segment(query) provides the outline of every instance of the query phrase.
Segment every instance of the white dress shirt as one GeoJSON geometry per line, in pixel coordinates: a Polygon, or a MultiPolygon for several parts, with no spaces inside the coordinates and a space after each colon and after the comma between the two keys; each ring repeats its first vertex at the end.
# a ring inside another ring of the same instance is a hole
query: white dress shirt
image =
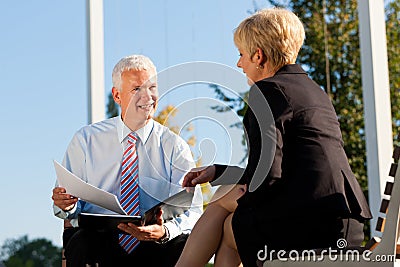
{"type": "MultiPolygon", "coordinates": [[[[170,196],[182,190],[181,186],[185,173],[195,166],[190,149],[186,142],[167,128],[151,119],[145,126],[135,132],[139,138],[136,144],[139,164],[140,210],[141,214],[156,204],[170,196]]],[[[92,185],[114,194],[120,198],[120,176],[123,151],[127,141],[127,136],[131,131],[119,116],[89,125],[82,128],[75,134],[67,149],[63,162],[63,166],[86,182],[92,185]]],[[[192,207],[184,214],[163,224],[168,228],[171,239],[182,233],[189,233],[202,213],[202,198],[201,189],[197,185],[193,200],[192,207]]],[[[112,214],[113,212],[87,202],[80,200],[71,211],[65,212],[56,206],[53,206],[54,214],[63,219],[71,219],[71,224],[78,227],[77,215],[82,212],[108,214],[112,214]]]]}

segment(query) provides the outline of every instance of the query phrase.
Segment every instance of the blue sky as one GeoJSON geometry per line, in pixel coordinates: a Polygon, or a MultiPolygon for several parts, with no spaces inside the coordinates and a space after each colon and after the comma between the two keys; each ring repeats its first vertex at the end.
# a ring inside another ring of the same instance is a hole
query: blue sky
{"type": "MultiPolygon", "coordinates": [[[[87,68],[86,5],[84,0],[57,1],[39,0],[35,1],[0,1],[0,37],[0,75],[2,102],[0,106],[1,119],[0,144],[1,151],[0,172],[1,215],[0,224],[0,245],[8,238],[18,238],[26,234],[30,239],[45,237],[57,245],[61,245],[62,221],[52,215],[51,191],[54,185],[55,177],[52,160],[62,161],[66,147],[76,130],[87,123],[87,68]]],[[[111,91],[111,72],[114,65],[121,57],[131,54],[144,54],[152,58],[159,71],[181,63],[197,61],[207,61],[225,64],[236,69],[238,54],[232,40],[233,30],[248,14],[248,10],[253,10],[253,1],[249,0],[154,1],[134,0],[105,0],[104,4],[105,70],[105,95],[111,91]]],[[[163,100],[165,104],[181,105],[184,101],[192,112],[208,109],[206,97],[213,97],[212,90],[203,85],[195,86],[170,94],[163,100]],[[189,102],[194,98],[199,100],[189,102]]],[[[200,138],[209,138],[201,144],[207,149],[211,140],[217,142],[214,149],[224,146],[224,133],[208,136],[210,129],[199,123],[193,132],[200,138]]],[[[240,146],[233,155],[229,153],[218,155],[216,161],[233,160],[236,164],[242,153],[240,146]]],[[[235,121],[228,115],[215,115],[216,121],[235,121]]],[[[231,130],[234,143],[240,142],[240,131],[231,130]]],[[[176,121],[180,122],[179,118],[185,111],[179,110],[176,121]]],[[[212,157],[202,162],[213,161],[212,157]]],[[[261,1],[255,1],[262,7],[261,1]]]]}

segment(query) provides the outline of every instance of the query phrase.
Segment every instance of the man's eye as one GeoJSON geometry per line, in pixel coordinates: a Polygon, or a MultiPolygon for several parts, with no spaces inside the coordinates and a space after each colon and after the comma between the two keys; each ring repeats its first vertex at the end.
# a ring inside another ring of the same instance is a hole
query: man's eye
{"type": "Polygon", "coordinates": [[[140,87],[136,87],[132,90],[135,91],[139,91],[140,89],[140,87]]]}
{"type": "Polygon", "coordinates": [[[242,57],[244,55],[241,53],[239,53],[239,57],[242,57]]]}
{"type": "Polygon", "coordinates": [[[153,91],[157,90],[157,86],[152,86],[151,85],[150,90],[153,91]]]}

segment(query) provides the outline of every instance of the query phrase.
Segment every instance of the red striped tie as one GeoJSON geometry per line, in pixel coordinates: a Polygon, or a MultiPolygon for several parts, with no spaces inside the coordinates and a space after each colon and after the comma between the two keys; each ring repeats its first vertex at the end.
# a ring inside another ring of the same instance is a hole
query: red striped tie
{"type": "MultiPolygon", "coordinates": [[[[128,141],[127,146],[124,151],[122,164],[121,167],[122,170],[121,175],[121,190],[120,201],[121,205],[124,209],[128,215],[140,215],[139,206],[139,196],[138,173],[138,159],[136,149],[136,144],[137,138],[132,131],[128,136],[128,141]]],[[[140,241],[128,234],[119,234],[119,243],[129,254],[136,248],[140,241]]]]}

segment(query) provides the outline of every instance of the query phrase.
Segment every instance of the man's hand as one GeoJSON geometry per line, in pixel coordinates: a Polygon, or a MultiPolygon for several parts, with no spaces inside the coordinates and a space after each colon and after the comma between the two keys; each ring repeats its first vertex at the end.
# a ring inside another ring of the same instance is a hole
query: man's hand
{"type": "Polygon", "coordinates": [[[217,168],[213,165],[205,167],[193,168],[190,172],[185,175],[182,185],[184,187],[192,187],[198,184],[200,184],[212,181],[215,177],[216,169],[217,168]]]}
{"type": "Polygon", "coordinates": [[[165,234],[165,229],[162,225],[156,224],[144,226],[138,226],[134,224],[130,223],[126,224],[122,223],[118,225],[119,229],[137,238],[138,240],[143,241],[157,241],[162,238],[165,234]]]}
{"type": "Polygon", "coordinates": [[[66,193],[66,189],[61,187],[57,187],[53,189],[53,193],[52,198],[55,206],[56,206],[65,211],[68,211],[72,209],[77,202],[78,200],[78,198],[66,193]]]}
{"type": "Polygon", "coordinates": [[[142,241],[157,241],[163,237],[166,233],[165,227],[163,226],[162,211],[160,210],[157,214],[156,220],[156,224],[143,226],[138,226],[134,224],[130,223],[126,224],[121,222],[118,226],[119,229],[133,236],[139,240],[142,241]]]}

